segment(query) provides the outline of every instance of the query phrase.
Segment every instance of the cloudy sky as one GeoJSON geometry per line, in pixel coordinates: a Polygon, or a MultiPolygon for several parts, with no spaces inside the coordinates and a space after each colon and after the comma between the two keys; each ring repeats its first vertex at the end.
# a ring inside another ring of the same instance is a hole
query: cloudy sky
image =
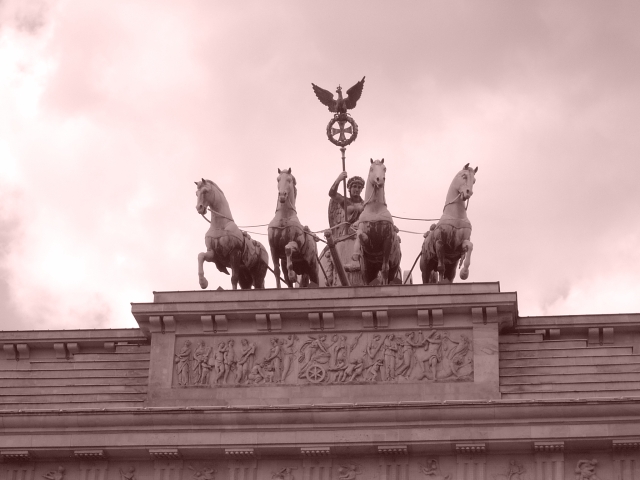
{"type": "MultiPolygon", "coordinates": [[[[313,231],[326,227],[327,190],[341,169],[339,149],[328,142],[324,131],[331,114],[313,96],[311,81],[332,91],[339,83],[346,88],[366,75],[364,94],[353,114],[361,129],[357,141],[347,149],[347,173],[365,176],[370,158],[386,158],[388,207],[395,216],[439,217],[451,178],[466,163],[480,167],[469,209],[475,247],[469,281],[499,281],[503,291],[518,291],[520,315],[640,312],[640,133],[640,3],[629,1],[372,1],[183,1],[3,0],[0,9],[0,329],[135,327],[129,303],[152,301],[152,290],[198,290],[197,263],[207,225],[195,210],[195,180],[208,177],[223,187],[238,225],[267,224],[275,212],[277,168],[291,167],[298,180],[298,215],[313,231]]],[[[422,236],[402,233],[403,269],[409,269],[420,249],[422,236]]],[[[211,288],[231,286],[228,278],[205,265],[211,288]]],[[[424,232],[429,223],[397,221],[401,229],[424,232]]]]}

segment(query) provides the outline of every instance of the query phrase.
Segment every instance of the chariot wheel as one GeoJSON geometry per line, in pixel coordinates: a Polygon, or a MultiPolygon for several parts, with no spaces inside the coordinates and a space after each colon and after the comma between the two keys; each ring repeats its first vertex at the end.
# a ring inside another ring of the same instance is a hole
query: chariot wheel
{"type": "Polygon", "coordinates": [[[323,381],[326,377],[326,373],[325,369],[318,365],[313,365],[308,368],[306,374],[306,378],[312,383],[319,383],[323,381]]]}

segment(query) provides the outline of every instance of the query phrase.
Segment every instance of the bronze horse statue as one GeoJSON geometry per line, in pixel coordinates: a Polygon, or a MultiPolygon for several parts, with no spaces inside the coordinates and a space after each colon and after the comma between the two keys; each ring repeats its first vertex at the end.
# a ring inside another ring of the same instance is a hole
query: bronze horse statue
{"type": "Polygon", "coordinates": [[[421,252],[420,266],[423,283],[446,283],[451,282],[455,279],[457,265],[461,266],[460,279],[467,280],[469,273],[469,268],[473,246],[470,240],[472,226],[467,216],[465,204],[473,194],[473,186],[475,182],[475,174],[479,168],[471,169],[467,163],[455,176],[448,191],[442,216],[437,224],[426,235],[421,252]]]}
{"type": "Polygon", "coordinates": [[[206,251],[198,254],[198,268],[199,282],[202,289],[207,288],[208,282],[204,275],[203,266],[204,261],[214,262],[218,270],[228,275],[228,268],[231,268],[231,283],[235,291],[239,282],[241,289],[249,289],[253,286],[258,289],[264,288],[264,281],[268,267],[268,254],[264,246],[250,237],[246,232],[242,232],[234,222],[226,197],[220,188],[210,180],[203,179],[196,183],[197,212],[204,216],[208,209],[212,211],[210,227],[205,236],[206,251]]]}
{"type": "Polygon", "coordinates": [[[292,288],[297,279],[297,275],[302,275],[301,286],[305,287],[309,285],[309,281],[318,284],[318,267],[316,237],[310,233],[308,227],[303,227],[298,218],[295,206],[297,194],[296,181],[290,169],[284,170],[278,169],[278,200],[275,215],[268,227],[268,239],[274,266],[277,288],[281,288],[280,273],[280,263],[283,271],[287,271],[285,278],[288,287],[292,288]]]}
{"type": "Polygon", "coordinates": [[[362,278],[365,285],[370,284],[381,272],[382,284],[387,284],[394,280],[400,269],[401,253],[399,237],[391,215],[387,208],[384,189],[386,169],[383,159],[374,161],[372,158],[368,178],[366,182],[364,208],[357,222],[358,227],[354,249],[353,259],[360,261],[362,278]]]}

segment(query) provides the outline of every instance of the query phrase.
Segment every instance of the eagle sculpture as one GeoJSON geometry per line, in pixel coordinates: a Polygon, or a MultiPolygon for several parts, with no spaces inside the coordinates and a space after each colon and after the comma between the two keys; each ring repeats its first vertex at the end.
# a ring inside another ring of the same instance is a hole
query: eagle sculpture
{"type": "Polygon", "coordinates": [[[332,93],[312,83],[312,85],[314,92],[321,103],[328,107],[329,111],[339,114],[346,114],[347,110],[355,108],[357,101],[360,99],[364,85],[365,77],[363,79],[347,90],[347,96],[343,98],[342,93],[342,89],[339,85],[336,91],[338,95],[337,100],[332,93]]]}

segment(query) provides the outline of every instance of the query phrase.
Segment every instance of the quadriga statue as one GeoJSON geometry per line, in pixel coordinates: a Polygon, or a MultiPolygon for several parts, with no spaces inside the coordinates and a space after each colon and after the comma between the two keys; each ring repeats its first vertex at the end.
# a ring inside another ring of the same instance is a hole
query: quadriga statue
{"type": "Polygon", "coordinates": [[[198,213],[204,216],[209,208],[211,212],[210,227],[205,235],[206,252],[198,253],[198,268],[199,282],[202,289],[207,288],[208,282],[204,275],[203,266],[204,261],[214,262],[219,271],[229,275],[228,268],[231,268],[231,279],[233,290],[237,289],[238,283],[242,289],[249,289],[253,286],[258,289],[264,288],[264,281],[268,267],[268,254],[264,246],[239,229],[233,219],[226,197],[220,188],[211,180],[202,179],[195,183],[197,187],[196,195],[197,201],[196,209],[198,213]]]}
{"type": "Polygon", "coordinates": [[[452,282],[455,278],[458,265],[462,267],[460,273],[460,279],[467,280],[469,273],[469,268],[473,246],[470,240],[472,226],[467,216],[465,202],[468,202],[473,193],[473,186],[478,168],[473,169],[467,164],[456,175],[451,183],[448,191],[442,216],[437,224],[432,225],[431,229],[426,235],[422,248],[422,253],[420,261],[423,283],[452,282]]]}
{"type": "Polygon", "coordinates": [[[271,251],[277,287],[281,288],[280,273],[280,264],[286,273],[285,280],[290,289],[297,280],[297,275],[302,275],[301,286],[308,286],[310,281],[318,285],[318,271],[316,238],[307,227],[303,227],[298,218],[295,205],[297,194],[296,181],[290,169],[284,170],[278,169],[277,183],[278,187],[278,199],[275,215],[268,227],[268,239],[271,251]]]}
{"type": "Polygon", "coordinates": [[[363,205],[363,210],[358,219],[356,241],[354,245],[354,260],[359,259],[360,263],[363,282],[368,285],[381,273],[382,284],[387,284],[394,280],[399,271],[401,258],[400,241],[391,215],[387,207],[385,196],[386,167],[383,160],[371,160],[371,165],[365,187],[365,199],[363,205]]]}

